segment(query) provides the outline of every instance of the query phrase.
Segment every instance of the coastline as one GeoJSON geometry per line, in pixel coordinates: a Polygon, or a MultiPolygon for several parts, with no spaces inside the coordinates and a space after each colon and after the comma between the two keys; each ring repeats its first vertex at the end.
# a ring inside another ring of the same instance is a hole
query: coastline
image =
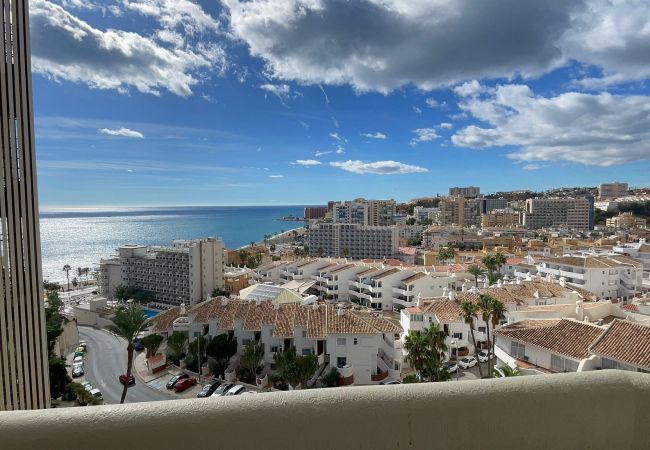
{"type": "MultiPolygon", "coordinates": [[[[304,235],[307,229],[304,225],[300,227],[294,228],[274,235],[266,241],[267,245],[273,244],[286,243],[283,241],[291,239],[292,232],[296,231],[299,236],[304,235]]],[[[264,240],[253,243],[253,246],[265,245],[264,240]]],[[[250,248],[252,244],[248,244],[237,248],[237,250],[250,248]]]]}

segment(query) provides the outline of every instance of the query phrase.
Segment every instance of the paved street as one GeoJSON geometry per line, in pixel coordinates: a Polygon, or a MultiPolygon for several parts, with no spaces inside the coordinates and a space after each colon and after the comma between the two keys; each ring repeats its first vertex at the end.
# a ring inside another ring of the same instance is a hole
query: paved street
{"type": "MultiPolygon", "coordinates": [[[[85,327],[79,327],[80,339],[87,341],[88,347],[88,352],[85,359],[85,379],[95,387],[99,388],[103,395],[105,404],[114,404],[119,403],[123,387],[118,380],[119,375],[126,372],[126,341],[116,337],[106,331],[85,327]]],[[[129,387],[126,399],[127,403],[168,400],[172,397],[147,386],[140,380],[136,378],[136,384],[129,387]]]]}

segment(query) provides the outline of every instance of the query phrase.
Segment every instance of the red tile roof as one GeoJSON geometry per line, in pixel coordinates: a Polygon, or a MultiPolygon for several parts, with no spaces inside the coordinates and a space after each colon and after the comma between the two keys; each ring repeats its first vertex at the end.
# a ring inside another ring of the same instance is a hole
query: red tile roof
{"type": "Polygon", "coordinates": [[[613,321],[607,330],[590,346],[589,350],[595,354],[620,361],[650,370],[650,327],[618,319],[613,321]]]}

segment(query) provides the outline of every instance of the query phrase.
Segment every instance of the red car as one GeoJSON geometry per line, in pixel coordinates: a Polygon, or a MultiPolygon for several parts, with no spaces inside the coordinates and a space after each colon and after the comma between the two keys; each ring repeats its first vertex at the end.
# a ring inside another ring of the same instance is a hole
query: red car
{"type": "MultiPolygon", "coordinates": [[[[126,374],[123,374],[119,376],[119,380],[121,384],[126,384],[127,379],[126,374]]],[[[128,379],[128,384],[130,385],[134,385],[135,383],[135,379],[133,375],[130,375],[128,379]]]]}
{"type": "Polygon", "coordinates": [[[192,377],[191,378],[187,378],[180,380],[175,384],[174,388],[175,392],[179,393],[182,392],[196,384],[197,380],[196,378],[192,377]]]}

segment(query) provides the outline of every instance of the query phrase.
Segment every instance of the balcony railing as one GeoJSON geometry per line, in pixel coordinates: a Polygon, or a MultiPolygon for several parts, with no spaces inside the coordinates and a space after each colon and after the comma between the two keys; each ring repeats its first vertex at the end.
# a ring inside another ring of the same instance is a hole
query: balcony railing
{"type": "Polygon", "coordinates": [[[39,448],[69,448],[73,439],[75,446],[100,450],[128,448],[154,448],[158,450],[213,448],[217,441],[220,448],[254,449],[265,448],[295,448],[328,449],[341,447],[363,449],[398,448],[421,449],[440,448],[502,448],[526,446],[537,448],[650,449],[650,436],[646,425],[650,420],[650,376],[646,374],[606,370],[592,372],[464,381],[461,386],[454,382],[318,389],[212,398],[118,405],[7,412],[0,412],[0,434],[3,448],[15,450],[39,448]],[[487,405],[498,420],[477,420],[472,422],[470,434],[467,420],[458,420],[466,415],[468,405],[487,405]],[[391,418],[391,426],[377,426],[377,417],[391,418]],[[287,422],[293,424],[295,431],[288,437],[285,431],[287,422]],[[323,433],[323,422],[336,433],[323,433]],[[532,422],[531,413],[546,412],[537,414],[532,422]]]}

